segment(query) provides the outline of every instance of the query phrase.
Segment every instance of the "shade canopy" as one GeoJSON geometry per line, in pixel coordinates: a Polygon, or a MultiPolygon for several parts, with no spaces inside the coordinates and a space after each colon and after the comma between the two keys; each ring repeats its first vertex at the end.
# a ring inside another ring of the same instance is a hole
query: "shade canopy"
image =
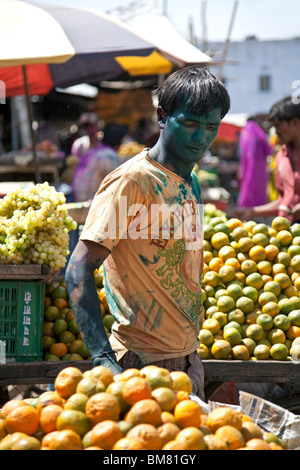
{"type": "Polygon", "coordinates": [[[26,66],[30,94],[47,94],[55,85],[62,88],[81,83],[94,83],[115,78],[122,74],[124,70],[114,57],[141,55],[146,56],[155,51],[155,46],[133,31],[131,27],[104,13],[82,8],[69,7],[16,0],[0,0],[0,78],[5,84],[7,97],[25,93],[22,72],[20,66],[26,66]]]}

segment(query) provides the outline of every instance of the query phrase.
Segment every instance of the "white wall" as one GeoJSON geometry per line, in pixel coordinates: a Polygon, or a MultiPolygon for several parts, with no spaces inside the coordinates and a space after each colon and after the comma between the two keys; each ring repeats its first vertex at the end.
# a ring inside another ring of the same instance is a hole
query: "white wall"
{"type": "MultiPolygon", "coordinates": [[[[254,39],[250,39],[240,42],[231,42],[229,48],[227,58],[228,61],[236,61],[236,64],[225,63],[223,73],[227,88],[231,97],[231,108],[230,113],[245,113],[249,114],[258,113],[267,113],[275,102],[283,97],[297,92],[292,86],[293,82],[300,79],[300,38],[287,40],[261,41],[254,39]],[[269,91],[261,91],[259,81],[260,75],[267,75],[271,76],[271,87],[269,91]]],[[[214,47],[218,51],[222,50],[223,44],[219,43],[211,43],[209,47],[214,47]]],[[[218,68],[211,67],[212,72],[218,75],[218,68]]],[[[300,81],[298,87],[298,99],[300,96],[300,81]]]]}

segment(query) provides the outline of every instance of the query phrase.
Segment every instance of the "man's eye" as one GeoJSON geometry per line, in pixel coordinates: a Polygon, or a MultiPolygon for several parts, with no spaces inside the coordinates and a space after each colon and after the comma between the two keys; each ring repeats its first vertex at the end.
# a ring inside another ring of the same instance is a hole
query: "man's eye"
{"type": "Polygon", "coordinates": [[[218,126],[214,125],[206,125],[206,129],[209,130],[216,130],[218,126]]]}
{"type": "Polygon", "coordinates": [[[191,121],[185,121],[184,124],[186,127],[195,127],[197,124],[195,122],[191,121]]]}

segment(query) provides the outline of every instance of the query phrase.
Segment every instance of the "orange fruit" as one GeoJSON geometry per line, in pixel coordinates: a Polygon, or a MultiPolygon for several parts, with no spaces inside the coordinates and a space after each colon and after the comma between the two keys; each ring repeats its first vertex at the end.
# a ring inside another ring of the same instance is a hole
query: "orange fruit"
{"type": "Polygon", "coordinates": [[[270,350],[270,354],[273,360],[285,360],[287,357],[289,353],[287,346],[285,344],[277,343],[275,344],[273,344],[270,350]]]}
{"type": "Polygon", "coordinates": [[[241,267],[239,260],[237,258],[233,257],[233,258],[226,259],[225,264],[226,265],[232,266],[236,271],[239,271],[240,269],[240,265],[241,267]]]}
{"type": "Polygon", "coordinates": [[[67,398],[76,392],[77,385],[83,377],[82,372],[78,368],[74,367],[68,367],[59,372],[55,380],[55,388],[58,394],[63,398],[67,398]]]}
{"type": "Polygon", "coordinates": [[[272,244],[268,244],[270,245],[265,246],[266,258],[269,261],[274,261],[279,252],[279,248],[276,246],[272,244]]]}
{"type": "MultiPolygon", "coordinates": [[[[162,421],[162,424],[167,423],[171,423],[176,424],[176,422],[174,416],[171,412],[166,411],[162,411],[161,417],[162,421]]],[[[189,397],[185,397],[186,400],[189,397]]]]}
{"type": "Polygon", "coordinates": [[[50,353],[55,355],[59,357],[60,358],[64,356],[64,355],[68,353],[68,348],[66,344],[64,343],[53,343],[50,347],[50,353]]]}
{"type": "Polygon", "coordinates": [[[130,429],[126,436],[128,438],[132,438],[137,440],[141,444],[142,450],[159,450],[161,447],[161,438],[158,431],[156,427],[150,424],[139,424],[130,429]]]}
{"type": "Polygon", "coordinates": [[[208,318],[210,319],[206,319],[203,323],[203,329],[209,331],[214,335],[218,333],[220,329],[220,325],[218,321],[217,320],[213,318],[208,318]]]}
{"type": "Polygon", "coordinates": [[[283,447],[278,444],[274,443],[276,442],[271,442],[270,444],[269,442],[269,446],[271,450],[284,450],[283,447]]]}
{"type": "Polygon", "coordinates": [[[231,246],[229,245],[225,245],[220,249],[218,253],[218,257],[222,259],[225,264],[228,259],[234,259],[236,255],[235,249],[231,246]]]}
{"type": "Polygon", "coordinates": [[[180,428],[174,423],[167,422],[169,423],[164,423],[160,426],[157,428],[159,435],[161,439],[161,446],[163,446],[168,442],[175,439],[177,435],[180,431],[180,428]]]}
{"type": "Polygon", "coordinates": [[[217,302],[217,306],[220,312],[227,313],[231,310],[234,309],[236,305],[234,299],[228,295],[224,295],[220,297],[219,298],[217,302]]]}
{"type": "Polygon", "coordinates": [[[250,259],[242,261],[241,266],[241,271],[247,276],[252,273],[257,272],[257,266],[256,262],[250,259]]]}
{"type": "Polygon", "coordinates": [[[24,433],[28,435],[32,435],[36,433],[39,427],[39,413],[33,406],[28,405],[26,406],[19,406],[10,411],[7,415],[5,419],[5,427],[8,433],[11,434],[15,432],[20,432],[24,433]]]}
{"type": "Polygon", "coordinates": [[[210,242],[215,249],[220,250],[223,246],[228,245],[229,245],[229,238],[226,233],[220,232],[218,232],[213,234],[210,240],[210,242]]]}
{"type": "Polygon", "coordinates": [[[161,424],[161,416],[162,410],[160,406],[156,400],[152,399],[143,399],[134,403],[127,413],[125,420],[130,423],[134,425],[145,423],[150,424],[157,426],[161,424]]]}
{"type": "Polygon", "coordinates": [[[177,401],[176,395],[174,391],[168,387],[159,387],[152,391],[152,399],[154,399],[159,405],[162,411],[172,411],[176,405],[177,401]]]}
{"type": "Polygon", "coordinates": [[[250,440],[255,438],[262,439],[263,437],[263,433],[260,427],[255,423],[251,421],[243,421],[241,431],[245,441],[246,442],[250,440]]]}
{"type": "Polygon", "coordinates": [[[232,347],[237,345],[240,344],[240,343],[242,339],[241,335],[237,329],[229,327],[223,330],[223,336],[224,340],[229,342],[230,343],[232,347]]]}
{"type": "Polygon", "coordinates": [[[183,400],[178,403],[175,407],[174,412],[174,417],[180,428],[184,428],[188,427],[193,426],[199,427],[201,422],[201,416],[203,413],[203,411],[199,404],[191,400],[183,400]]]}
{"type": "Polygon", "coordinates": [[[248,360],[250,356],[250,354],[248,348],[245,346],[240,344],[235,346],[232,349],[232,355],[234,359],[239,360],[248,360]]]}
{"type": "Polygon", "coordinates": [[[218,274],[223,282],[227,283],[234,280],[236,271],[235,270],[232,266],[225,265],[221,267],[218,274]]]}
{"type": "Polygon", "coordinates": [[[279,273],[274,275],[274,282],[278,282],[278,283],[280,286],[281,290],[282,290],[288,287],[292,284],[290,277],[285,273],[279,273]]]}
{"type": "Polygon", "coordinates": [[[231,425],[240,430],[242,429],[242,414],[238,412],[231,408],[225,406],[221,406],[216,408],[209,413],[207,420],[207,425],[210,430],[215,433],[217,429],[223,426],[227,425],[231,425]]]}
{"type": "Polygon", "coordinates": [[[104,450],[112,450],[115,443],[124,437],[123,436],[120,428],[116,422],[112,420],[105,420],[95,425],[91,430],[90,439],[91,445],[99,447],[104,450]]]}
{"type": "Polygon", "coordinates": [[[61,431],[55,431],[45,435],[42,440],[41,445],[41,450],[82,450],[82,445],[80,436],[71,430],[65,430],[61,431]]]}
{"type": "Polygon", "coordinates": [[[58,431],[68,429],[72,430],[78,434],[82,437],[89,431],[90,427],[88,419],[86,415],[82,412],[77,410],[72,410],[68,409],[62,411],[57,418],[57,422],[56,423],[58,431]]]}
{"type": "Polygon", "coordinates": [[[228,450],[227,446],[224,440],[218,437],[213,434],[207,434],[209,435],[204,435],[204,440],[208,451],[209,450],[228,450]]]}
{"type": "Polygon", "coordinates": [[[177,441],[181,442],[184,446],[186,450],[204,450],[206,449],[206,445],[202,431],[195,426],[192,426],[188,427],[183,428],[185,429],[180,430],[175,439],[177,441]]]}
{"type": "Polygon", "coordinates": [[[203,344],[207,346],[211,346],[213,344],[214,340],[214,336],[212,332],[210,330],[206,329],[201,329],[198,336],[199,339],[201,344],[203,344]]]}
{"type": "Polygon", "coordinates": [[[256,262],[257,263],[266,259],[266,253],[265,248],[259,245],[254,245],[249,251],[249,256],[251,260],[256,262]]]}
{"type": "Polygon", "coordinates": [[[246,296],[241,296],[243,297],[238,298],[236,302],[236,308],[240,309],[244,314],[247,314],[253,311],[255,306],[253,300],[246,296]]]}
{"type": "Polygon", "coordinates": [[[101,381],[105,386],[106,387],[111,383],[114,381],[114,376],[112,372],[109,368],[102,366],[97,366],[93,368],[92,368],[90,372],[91,377],[95,378],[101,381]]]}
{"type": "Polygon", "coordinates": [[[137,377],[142,376],[142,374],[140,370],[135,368],[130,368],[123,371],[123,372],[114,377],[114,380],[121,381],[123,381],[124,382],[133,377],[137,377]]]}
{"type": "Polygon", "coordinates": [[[237,227],[242,227],[243,225],[242,221],[237,218],[230,218],[226,223],[226,224],[230,229],[233,233],[233,230],[237,227]]]}
{"type": "Polygon", "coordinates": [[[20,439],[19,439],[11,446],[11,450],[40,450],[40,441],[36,438],[32,436],[25,436],[20,439]]]}
{"type": "Polygon", "coordinates": [[[215,341],[211,347],[211,352],[212,354],[215,359],[227,359],[229,355],[231,352],[231,346],[229,342],[225,340],[220,339],[220,340],[215,341]]]}
{"type": "Polygon", "coordinates": [[[145,377],[147,381],[150,385],[152,390],[156,388],[163,387],[167,387],[171,388],[172,386],[172,378],[169,371],[166,369],[161,367],[157,367],[149,371],[145,376],[145,377]]]}
{"type": "Polygon", "coordinates": [[[264,337],[264,330],[262,326],[258,324],[251,324],[247,327],[246,332],[246,336],[251,339],[252,339],[256,342],[260,340],[264,337]]]}
{"type": "Polygon", "coordinates": [[[279,283],[274,281],[270,281],[266,283],[265,284],[263,288],[265,293],[266,292],[270,292],[274,294],[277,298],[281,293],[281,288],[279,283]]]}
{"type": "Polygon", "coordinates": [[[5,403],[1,409],[0,410],[0,417],[3,419],[5,419],[8,414],[13,410],[18,407],[23,406],[28,406],[28,402],[27,404],[24,400],[13,399],[5,403]]]}
{"type": "Polygon", "coordinates": [[[273,328],[268,334],[268,340],[272,343],[270,344],[284,343],[286,339],[286,335],[285,334],[281,329],[277,328],[273,328]]]}
{"type": "Polygon", "coordinates": [[[286,230],[288,230],[290,227],[290,223],[288,219],[284,217],[280,216],[276,216],[278,217],[273,218],[271,225],[273,226],[271,227],[277,231],[286,230]]]}
{"type": "Polygon", "coordinates": [[[105,387],[103,383],[101,381],[94,378],[90,376],[87,376],[82,379],[78,384],[76,388],[76,394],[83,394],[89,397],[97,393],[103,392],[105,391],[105,387]]]}
{"type": "Polygon", "coordinates": [[[221,280],[221,279],[218,273],[214,271],[207,271],[209,272],[205,273],[203,278],[205,283],[205,284],[209,285],[213,287],[217,287],[220,284],[221,280]]]}
{"type": "Polygon", "coordinates": [[[246,279],[246,284],[249,286],[253,287],[258,290],[263,287],[264,283],[261,274],[257,272],[256,272],[248,275],[246,279]]]}
{"type": "Polygon", "coordinates": [[[269,240],[268,236],[262,233],[257,233],[253,235],[252,239],[251,239],[254,245],[258,245],[264,247],[265,247],[269,244],[269,240]]]}
{"type": "Polygon", "coordinates": [[[262,439],[256,438],[254,438],[249,440],[246,443],[246,447],[252,450],[271,450],[269,444],[262,439]]]}
{"type": "Polygon", "coordinates": [[[184,444],[183,443],[176,440],[172,440],[168,442],[162,447],[163,452],[164,451],[171,450],[184,450],[186,449],[184,444]]]}
{"type": "Polygon", "coordinates": [[[58,405],[54,404],[53,405],[49,405],[43,408],[42,409],[40,415],[40,427],[44,434],[49,433],[57,430],[57,426],[56,425],[57,419],[60,414],[64,409],[64,408],[58,405]]]}
{"type": "Polygon", "coordinates": [[[220,427],[215,431],[215,435],[223,440],[227,445],[228,450],[235,450],[244,446],[245,444],[244,438],[240,430],[239,430],[235,427],[231,425],[225,425],[220,427]]]}
{"type": "Polygon", "coordinates": [[[185,372],[181,371],[173,371],[171,372],[172,382],[172,389],[176,391],[184,391],[188,393],[189,395],[192,391],[193,387],[192,382],[190,378],[185,372]]]}
{"type": "Polygon", "coordinates": [[[267,345],[263,344],[257,344],[259,345],[255,346],[253,353],[254,357],[258,360],[264,360],[269,359],[270,355],[270,349],[267,345]]]}
{"type": "Polygon", "coordinates": [[[211,271],[214,271],[218,273],[221,267],[224,266],[224,261],[219,257],[211,257],[213,258],[209,261],[208,265],[211,271]]]}
{"type": "Polygon", "coordinates": [[[57,405],[61,407],[64,407],[64,401],[60,395],[55,391],[49,391],[42,393],[38,398],[37,405],[36,407],[39,413],[41,413],[42,409],[47,406],[52,405],[57,405]]]}
{"type": "Polygon", "coordinates": [[[108,420],[112,420],[117,421],[120,416],[121,408],[118,399],[113,395],[109,393],[105,392],[101,392],[94,395],[89,398],[86,404],[85,411],[87,417],[90,421],[90,423],[94,425],[102,421],[108,420]]]}
{"type": "Polygon", "coordinates": [[[237,245],[238,250],[243,253],[248,253],[248,251],[252,248],[254,244],[253,240],[249,237],[248,236],[246,237],[240,238],[237,245]]]}
{"type": "Polygon", "coordinates": [[[69,397],[68,399],[64,405],[64,409],[72,409],[80,411],[85,412],[85,408],[86,402],[87,402],[89,397],[87,395],[80,393],[76,393],[69,397]]]}
{"type": "Polygon", "coordinates": [[[143,450],[142,444],[137,440],[133,438],[125,437],[123,437],[115,443],[112,450],[133,450],[131,451],[139,450],[143,450]]]}
{"type": "Polygon", "coordinates": [[[270,315],[268,316],[274,317],[280,313],[280,309],[277,302],[271,301],[269,302],[268,302],[262,306],[262,313],[265,314],[270,315]]]}
{"type": "Polygon", "coordinates": [[[290,244],[292,241],[293,237],[291,233],[287,230],[280,230],[277,234],[276,238],[277,237],[282,246],[286,246],[290,244]]]}
{"type": "Polygon", "coordinates": [[[53,305],[59,309],[60,310],[66,307],[67,307],[68,304],[66,299],[62,298],[57,298],[53,301],[53,305]]]}
{"type": "Polygon", "coordinates": [[[118,381],[110,383],[106,389],[106,392],[109,393],[113,394],[118,400],[121,408],[121,412],[123,413],[127,411],[130,407],[129,403],[126,402],[123,397],[123,390],[124,382],[122,381],[118,381]]]}
{"type": "Polygon", "coordinates": [[[132,377],[125,382],[123,387],[122,394],[125,401],[131,405],[135,403],[140,400],[147,399],[151,398],[152,389],[149,383],[146,378],[140,377],[132,377]]]}

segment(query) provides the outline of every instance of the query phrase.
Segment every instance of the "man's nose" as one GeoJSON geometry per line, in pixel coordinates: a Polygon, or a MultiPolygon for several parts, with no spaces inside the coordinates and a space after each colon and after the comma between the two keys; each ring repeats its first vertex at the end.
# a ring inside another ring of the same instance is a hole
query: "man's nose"
{"type": "Polygon", "coordinates": [[[203,142],[205,138],[205,127],[203,126],[199,126],[195,131],[193,135],[193,140],[196,142],[203,142]]]}

